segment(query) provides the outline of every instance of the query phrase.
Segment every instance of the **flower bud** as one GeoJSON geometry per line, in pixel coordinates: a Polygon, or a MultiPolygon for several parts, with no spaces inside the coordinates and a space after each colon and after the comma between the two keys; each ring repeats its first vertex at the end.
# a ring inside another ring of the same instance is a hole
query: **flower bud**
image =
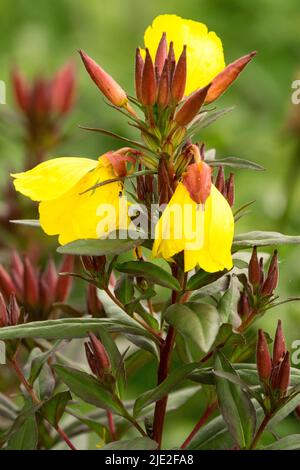
{"type": "Polygon", "coordinates": [[[111,370],[111,365],[110,360],[105,348],[98,338],[92,333],[89,333],[90,342],[85,344],[89,344],[86,347],[86,351],[88,347],[89,352],[87,357],[90,364],[89,358],[93,357],[92,363],[93,367],[91,367],[92,371],[100,378],[98,379],[103,379],[104,375],[111,370]]]}
{"type": "Polygon", "coordinates": [[[206,200],[210,194],[211,190],[211,176],[212,170],[207,164],[203,162],[195,163],[188,166],[186,172],[183,177],[183,184],[187,189],[189,193],[191,198],[198,204],[204,204],[206,200]]]}
{"type": "Polygon", "coordinates": [[[11,294],[15,293],[16,290],[13,281],[10,276],[1,264],[0,267],[0,290],[6,300],[8,300],[11,294]]]}
{"type": "Polygon", "coordinates": [[[259,377],[262,382],[267,382],[271,376],[272,368],[272,364],[270,355],[267,342],[263,331],[260,329],[258,332],[258,337],[256,353],[256,358],[258,373],[259,377]]]}
{"type": "Polygon", "coordinates": [[[22,298],[23,294],[23,271],[24,273],[23,265],[22,261],[17,251],[13,250],[11,256],[11,261],[10,272],[17,294],[18,298],[22,298]]]}
{"type": "Polygon", "coordinates": [[[54,111],[61,114],[65,114],[69,112],[72,107],[74,102],[75,90],[75,71],[73,63],[69,63],[60,70],[58,72],[52,83],[52,107],[54,111]]]}
{"type": "Polygon", "coordinates": [[[255,51],[238,59],[230,64],[217,75],[212,81],[212,85],[205,99],[205,103],[210,103],[215,100],[226,91],[231,84],[238,76],[250,61],[256,54],[255,51]]]}
{"type": "Polygon", "coordinates": [[[215,186],[219,191],[222,195],[225,185],[225,178],[223,165],[218,168],[217,178],[216,176],[215,186]]]}
{"type": "Polygon", "coordinates": [[[173,78],[172,83],[171,92],[172,98],[175,103],[179,103],[182,99],[184,95],[186,85],[187,69],[186,50],[186,46],[184,46],[182,53],[178,61],[175,69],[173,78]]]}
{"type": "Polygon", "coordinates": [[[136,49],[135,70],[135,86],[136,96],[138,100],[138,101],[142,102],[142,79],[143,75],[144,61],[141,55],[140,50],[139,48],[136,49]]]}
{"type": "Polygon", "coordinates": [[[195,117],[198,113],[200,109],[204,102],[206,96],[211,85],[211,83],[193,93],[189,96],[182,106],[177,112],[174,118],[177,124],[183,127],[190,123],[195,117]]]}
{"type": "Polygon", "coordinates": [[[152,60],[148,49],[146,49],[146,55],[145,62],[143,70],[142,83],[142,99],[141,101],[144,106],[150,106],[154,105],[156,98],[156,81],[154,68],[152,60]]]}
{"type": "Polygon", "coordinates": [[[128,101],[127,94],[116,81],[95,62],[92,58],[87,55],[84,51],[80,50],[79,52],[86,69],[92,79],[96,85],[108,100],[113,104],[118,107],[122,107],[126,105],[128,101]]]}
{"type": "Polygon", "coordinates": [[[169,45],[168,58],[168,59],[170,66],[170,82],[172,83],[174,73],[176,62],[175,56],[174,49],[173,41],[171,41],[169,45]]]}
{"type": "MultiPolygon", "coordinates": [[[[72,276],[63,275],[65,276],[59,276],[57,281],[56,290],[56,302],[63,302],[67,299],[71,289],[73,281],[72,276]]],[[[63,259],[61,265],[59,269],[59,273],[72,273],[74,266],[74,257],[70,255],[66,255],[63,259]]]]}
{"type": "Polygon", "coordinates": [[[166,35],[165,31],[162,35],[161,39],[158,46],[155,59],[155,66],[157,69],[158,75],[160,78],[167,56],[167,44],[166,35]]]}
{"type": "Polygon", "coordinates": [[[238,312],[239,316],[243,319],[247,318],[251,312],[251,309],[249,301],[248,295],[245,290],[240,293],[240,297],[238,303],[238,312]]]}
{"type": "Polygon", "coordinates": [[[158,105],[162,107],[167,106],[169,102],[170,94],[170,70],[169,63],[168,59],[166,59],[162,73],[160,78],[159,85],[157,100],[158,105]]]}
{"type": "Polygon", "coordinates": [[[46,269],[42,274],[40,278],[39,283],[40,302],[44,309],[48,308],[55,302],[56,298],[56,287],[58,278],[55,264],[51,258],[46,269]]]}
{"type": "Polygon", "coordinates": [[[267,277],[265,281],[264,282],[261,292],[262,296],[268,296],[272,295],[274,290],[276,289],[278,282],[279,273],[278,266],[278,255],[277,250],[275,250],[269,267],[267,277]]]}
{"type": "Polygon", "coordinates": [[[10,320],[10,325],[17,325],[21,314],[19,306],[16,299],[15,295],[11,295],[8,307],[8,309],[10,320]]]}
{"type": "Polygon", "coordinates": [[[283,397],[284,396],[289,386],[290,382],[290,356],[289,352],[286,352],[281,364],[278,374],[277,381],[277,386],[276,388],[280,390],[280,391],[283,397]]]}
{"type": "Polygon", "coordinates": [[[9,321],[8,314],[5,301],[1,293],[0,294],[0,327],[10,326],[9,325],[9,321]]]}
{"type": "Polygon", "coordinates": [[[283,358],[286,352],[286,348],[284,335],[283,333],[281,320],[278,320],[278,323],[276,331],[273,349],[273,365],[275,365],[279,363],[283,358]]]}
{"type": "Polygon", "coordinates": [[[39,297],[38,280],[37,273],[34,268],[29,258],[26,256],[24,259],[24,300],[27,305],[33,306],[37,306],[39,302],[39,297]]]}
{"type": "Polygon", "coordinates": [[[234,204],[235,191],[234,180],[234,174],[232,173],[230,173],[229,177],[226,182],[226,194],[227,192],[226,198],[231,208],[234,204]]]}
{"type": "Polygon", "coordinates": [[[16,102],[19,107],[23,112],[27,113],[30,105],[30,89],[23,76],[19,71],[15,69],[12,73],[12,77],[13,89],[16,102]]]}
{"type": "Polygon", "coordinates": [[[259,261],[260,275],[260,284],[261,286],[264,282],[264,261],[262,256],[259,261]]]}
{"type": "Polygon", "coordinates": [[[42,79],[38,79],[35,83],[32,90],[30,108],[30,113],[35,117],[40,118],[48,114],[51,110],[51,97],[50,88],[49,84],[42,79]]]}
{"type": "Polygon", "coordinates": [[[248,268],[248,274],[249,280],[253,287],[257,287],[260,283],[261,275],[259,262],[257,254],[257,247],[254,247],[252,253],[248,268]]]}

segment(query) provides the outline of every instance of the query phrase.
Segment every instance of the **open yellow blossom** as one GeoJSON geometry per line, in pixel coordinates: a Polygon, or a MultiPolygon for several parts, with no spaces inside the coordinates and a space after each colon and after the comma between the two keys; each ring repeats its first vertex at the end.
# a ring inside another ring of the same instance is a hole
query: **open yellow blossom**
{"type": "Polygon", "coordinates": [[[110,161],[103,155],[98,161],[86,158],[72,157],[62,157],[43,162],[27,172],[11,175],[15,178],[14,183],[16,190],[35,201],[39,201],[39,212],[41,226],[47,235],[59,235],[59,244],[65,244],[78,239],[89,238],[101,238],[111,231],[121,228],[127,228],[128,221],[126,200],[123,196],[123,184],[119,182],[109,183],[87,192],[87,190],[97,184],[116,177],[110,161]]]}
{"type": "Polygon", "coordinates": [[[184,267],[186,272],[191,270],[197,266],[208,272],[215,272],[232,268],[231,248],[234,230],[234,221],[232,211],[227,201],[213,184],[210,193],[204,205],[198,204],[192,200],[188,191],[183,183],[179,183],[170,201],[156,225],[155,234],[155,241],[153,247],[153,256],[170,259],[177,253],[184,251],[184,267]]]}
{"type": "Polygon", "coordinates": [[[185,94],[186,96],[197,89],[209,84],[216,75],[224,69],[225,65],[222,43],[219,37],[213,32],[209,32],[206,25],[196,21],[184,19],[176,15],[169,15],[167,14],[156,17],[151,26],[149,26],[145,32],[144,39],[145,46],[149,49],[152,59],[154,60],[158,45],[163,33],[166,33],[168,43],[173,42],[176,61],[178,59],[185,44],[187,47],[187,80],[185,94]]]}

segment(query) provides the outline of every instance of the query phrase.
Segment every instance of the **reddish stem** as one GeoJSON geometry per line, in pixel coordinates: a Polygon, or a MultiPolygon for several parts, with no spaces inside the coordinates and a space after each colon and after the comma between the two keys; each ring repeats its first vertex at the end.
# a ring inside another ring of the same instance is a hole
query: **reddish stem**
{"type": "Polygon", "coordinates": [[[107,411],[108,424],[111,438],[112,441],[116,441],[117,440],[116,431],[113,415],[111,411],[107,411]]]}
{"type": "Polygon", "coordinates": [[[204,413],[191,432],[184,442],[181,446],[181,449],[185,449],[189,444],[192,440],[195,435],[199,430],[207,421],[213,412],[216,410],[217,406],[217,402],[216,401],[207,407],[204,413]]]}
{"type": "Polygon", "coordinates": [[[71,450],[77,450],[75,446],[72,443],[66,434],[58,424],[56,428],[56,429],[59,434],[66,443],[71,450]]]}

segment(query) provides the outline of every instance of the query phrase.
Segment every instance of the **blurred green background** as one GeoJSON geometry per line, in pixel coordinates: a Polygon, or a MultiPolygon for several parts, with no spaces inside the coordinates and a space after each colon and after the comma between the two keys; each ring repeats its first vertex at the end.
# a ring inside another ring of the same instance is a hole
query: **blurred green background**
{"type": "MultiPolygon", "coordinates": [[[[255,199],[251,212],[237,224],[237,232],[252,230],[269,230],[300,235],[300,171],[299,135],[290,135],[287,129],[288,117],[292,111],[300,113],[300,106],[291,105],[292,83],[300,66],[300,39],[299,35],[300,15],[299,0],[203,0],[154,0],[150,2],[138,0],[91,0],[87,1],[61,0],[42,0],[36,2],[25,0],[0,0],[0,79],[7,83],[7,106],[13,106],[9,77],[12,64],[18,64],[27,76],[52,73],[68,59],[73,58],[76,63],[78,79],[78,98],[75,111],[67,124],[72,138],[56,151],[56,155],[75,155],[96,157],[108,149],[116,148],[118,143],[102,136],[80,130],[78,124],[103,127],[125,135],[136,136],[135,131],[127,126],[126,119],[106,107],[100,94],[90,80],[78,58],[77,49],[82,48],[105,68],[130,94],[134,93],[133,78],[135,47],[143,45],[143,32],[157,14],[174,13],[187,18],[203,21],[222,38],[227,63],[253,50],[260,52],[255,59],[229,91],[217,103],[218,108],[235,104],[236,109],[198,136],[207,146],[216,148],[219,157],[236,156],[254,161],[266,167],[266,172],[239,171],[236,175],[236,207],[255,199]]],[[[279,291],[280,296],[300,295],[300,247],[293,246],[280,249],[281,275],[279,291]]],[[[283,319],[290,349],[293,339],[300,339],[300,304],[292,303],[272,311],[260,322],[273,336],[277,317],[283,319]]],[[[22,169],[22,150],[11,129],[1,129],[0,142],[1,181],[5,181],[9,172],[22,169]]]]}

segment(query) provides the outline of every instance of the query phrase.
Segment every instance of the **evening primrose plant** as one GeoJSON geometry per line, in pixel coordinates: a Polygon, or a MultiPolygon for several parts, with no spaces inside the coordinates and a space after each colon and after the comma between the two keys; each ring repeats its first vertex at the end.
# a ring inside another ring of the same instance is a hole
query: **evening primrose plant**
{"type": "MultiPolygon", "coordinates": [[[[252,203],[239,207],[235,200],[234,171],[239,170],[258,171],[264,169],[256,163],[234,157],[219,159],[213,149],[207,150],[201,140],[201,131],[231,110],[217,108],[216,101],[230,86],[256,54],[252,52],[226,65],[221,39],[204,24],[172,15],[160,15],[145,31],[143,47],[137,48],[135,58],[135,97],[131,96],[99,65],[83,51],[79,51],[86,70],[110,106],[123,115],[141,136],[134,140],[97,127],[84,129],[113,137],[125,146],[106,152],[96,160],[82,157],[61,157],[48,160],[27,171],[12,175],[16,190],[39,204],[39,221],[20,221],[40,226],[47,235],[58,236],[58,253],[81,257],[82,267],[60,274],[63,278],[74,276],[91,287],[87,314],[63,314],[58,318],[32,322],[24,315],[12,315],[11,308],[2,301],[0,339],[15,344],[9,359],[21,383],[24,405],[15,410],[11,425],[1,435],[2,447],[17,448],[30,418],[32,426],[30,437],[21,441],[25,448],[53,448],[61,437],[71,449],[76,449],[71,438],[83,432],[97,434],[102,449],[156,449],[179,446],[183,449],[300,449],[300,434],[278,438],[277,425],[300,405],[300,371],[291,366],[280,322],[277,329],[272,360],[268,348],[272,338],[260,329],[257,342],[253,324],[269,310],[294,299],[277,300],[276,291],[279,275],[278,254],[258,253],[258,247],[300,243],[300,237],[260,231],[239,233],[238,223],[252,203]],[[194,427],[187,430],[178,421],[182,442],[174,441],[164,430],[170,412],[181,407],[193,396],[197,404],[194,427]],[[86,364],[75,365],[64,355],[65,339],[86,338],[84,345],[86,364]],[[135,400],[128,400],[128,390],[135,374],[139,374],[142,391],[135,400]],[[45,387],[44,367],[50,368],[53,379],[51,389],[45,387]],[[154,367],[155,373],[150,390],[143,386],[143,374],[151,375],[154,367]],[[14,425],[15,418],[25,414],[29,418],[14,425]],[[26,367],[19,364],[19,356],[25,361],[29,351],[26,367]],[[253,363],[256,350],[257,364],[253,363]],[[68,425],[63,421],[68,414],[68,425]]],[[[7,285],[8,273],[0,277],[0,289],[7,285]]]]}

